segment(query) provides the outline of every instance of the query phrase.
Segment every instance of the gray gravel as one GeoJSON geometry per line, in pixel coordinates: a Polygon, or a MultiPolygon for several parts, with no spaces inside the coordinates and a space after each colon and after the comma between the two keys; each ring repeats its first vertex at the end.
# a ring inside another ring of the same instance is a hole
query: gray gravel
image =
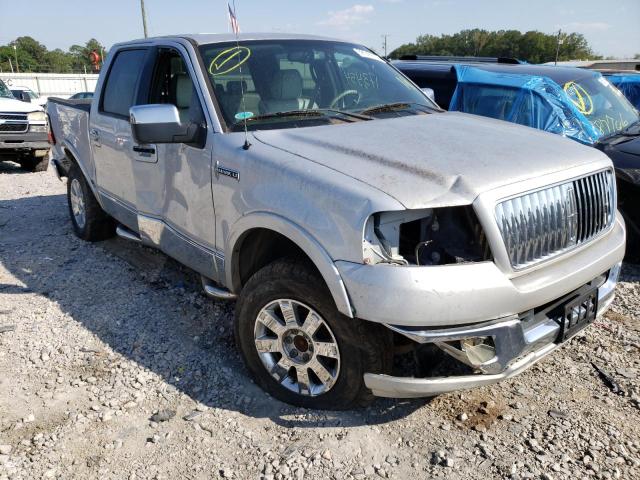
{"type": "Polygon", "coordinates": [[[495,386],[418,401],[379,400],[369,409],[337,413],[297,409],[273,400],[251,383],[234,346],[231,327],[233,306],[204,298],[195,275],[160,253],[117,239],[87,245],[72,235],[65,199],[65,186],[50,173],[24,174],[14,164],[0,163],[0,327],[8,327],[0,335],[0,479],[75,478],[125,479],[222,478],[252,479],[479,478],[622,478],[640,478],[640,268],[626,264],[613,311],[553,355],[518,378],[495,386]],[[594,369],[592,362],[608,373],[625,394],[613,394],[594,369]]]}

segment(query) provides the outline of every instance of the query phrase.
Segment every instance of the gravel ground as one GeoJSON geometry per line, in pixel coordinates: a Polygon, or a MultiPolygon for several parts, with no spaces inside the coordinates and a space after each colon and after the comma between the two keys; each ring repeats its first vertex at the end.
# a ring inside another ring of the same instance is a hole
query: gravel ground
{"type": "Polygon", "coordinates": [[[212,478],[264,479],[467,478],[640,478],[640,267],[626,264],[613,310],[564,347],[518,378],[498,385],[419,401],[377,400],[369,409],[336,413],[297,409],[271,399],[250,381],[234,346],[231,328],[233,305],[211,301],[201,293],[196,275],[160,253],[117,239],[94,244],[85,243],[73,236],[66,208],[65,187],[51,172],[27,174],[8,162],[0,166],[0,479],[74,478],[127,479],[212,478]],[[610,374],[623,393],[616,395],[596,373],[592,361],[610,374]]]}

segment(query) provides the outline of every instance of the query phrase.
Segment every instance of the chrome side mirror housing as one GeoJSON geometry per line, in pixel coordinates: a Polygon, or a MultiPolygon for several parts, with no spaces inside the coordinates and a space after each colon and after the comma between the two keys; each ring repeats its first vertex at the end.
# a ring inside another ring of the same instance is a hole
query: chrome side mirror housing
{"type": "Polygon", "coordinates": [[[151,104],[145,105],[132,106],[129,111],[133,137],[137,143],[144,144],[181,143],[192,143],[196,141],[199,135],[200,126],[194,123],[181,123],[179,112],[175,105],[169,104],[151,104]]]}

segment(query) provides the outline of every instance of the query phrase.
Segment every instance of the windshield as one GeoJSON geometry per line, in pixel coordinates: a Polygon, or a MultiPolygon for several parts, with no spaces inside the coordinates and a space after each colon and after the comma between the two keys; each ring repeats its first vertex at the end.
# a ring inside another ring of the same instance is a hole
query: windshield
{"type": "Polygon", "coordinates": [[[601,139],[617,134],[630,125],[640,120],[639,114],[619,90],[603,77],[599,75],[565,83],[562,88],[575,106],[597,130],[601,139]]]}
{"type": "Polygon", "coordinates": [[[248,129],[284,128],[350,121],[367,120],[376,117],[421,114],[439,108],[400,73],[365,47],[341,42],[298,40],[275,41],[241,41],[238,46],[234,43],[204,45],[200,47],[209,79],[227,124],[233,131],[243,128],[246,119],[248,129]],[[364,115],[356,115],[367,110],[372,110],[364,115]],[[370,109],[383,106],[389,108],[370,109]]]}
{"type": "Polygon", "coordinates": [[[6,85],[1,79],[0,81],[0,97],[10,98],[13,99],[14,97],[13,95],[6,85]]]}

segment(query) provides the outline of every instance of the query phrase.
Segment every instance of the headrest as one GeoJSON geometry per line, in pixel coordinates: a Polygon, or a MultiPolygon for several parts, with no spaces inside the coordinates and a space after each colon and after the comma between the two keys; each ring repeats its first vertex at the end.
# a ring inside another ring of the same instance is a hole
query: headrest
{"type": "Polygon", "coordinates": [[[293,69],[279,70],[273,78],[271,86],[271,99],[276,100],[292,100],[302,97],[303,87],[303,83],[302,78],[298,70],[293,69]]]}
{"type": "Polygon", "coordinates": [[[187,73],[179,73],[174,75],[172,80],[175,88],[174,93],[177,108],[189,108],[191,104],[191,100],[193,92],[193,84],[187,73]]]}
{"type": "Polygon", "coordinates": [[[227,94],[232,95],[240,96],[243,92],[246,93],[247,89],[247,84],[245,80],[241,81],[227,81],[227,94]]]}

